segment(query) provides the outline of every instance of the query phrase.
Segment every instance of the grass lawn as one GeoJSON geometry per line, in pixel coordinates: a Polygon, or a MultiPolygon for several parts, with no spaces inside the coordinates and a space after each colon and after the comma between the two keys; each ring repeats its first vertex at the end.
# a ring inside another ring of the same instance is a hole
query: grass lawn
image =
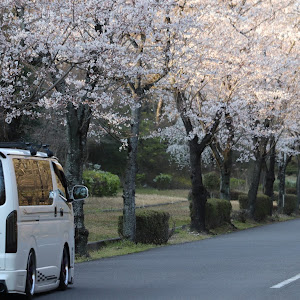
{"type": "MultiPolygon", "coordinates": [[[[89,242],[118,237],[117,227],[118,217],[122,214],[123,202],[121,192],[116,197],[103,197],[99,198],[93,197],[87,199],[84,206],[85,220],[85,225],[89,232],[89,242]]],[[[189,224],[190,222],[189,209],[189,203],[187,199],[188,190],[166,190],[162,191],[153,189],[143,189],[137,190],[136,197],[136,207],[144,207],[147,209],[153,209],[159,211],[164,211],[169,212],[171,216],[170,221],[170,227],[177,227],[189,224]],[[146,207],[145,206],[153,205],[155,207],[146,207]]],[[[239,210],[239,205],[238,201],[231,201],[233,210],[239,210]]]]}
{"type": "MultiPolygon", "coordinates": [[[[122,194],[120,193],[114,197],[103,197],[99,198],[93,197],[87,199],[84,206],[85,220],[85,225],[89,232],[89,241],[96,241],[105,239],[118,237],[117,226],[118,218],[122,213],[123,203],[122,194]]],[[[136,206],[139,207],[146,207],[144,206],[154,205],[154,207],[148,207],[144,209],[152,209],[165,211],[170,213],[171,217],[170,224],[171,227],[175,221],[175,226],[179,226],[187,224],[190,222],[189,213],[189,204],[187,200],[188,191],[184,190],[160,191],[152,189],[145,190],[137,190],[136,197],[136,206]]]]}

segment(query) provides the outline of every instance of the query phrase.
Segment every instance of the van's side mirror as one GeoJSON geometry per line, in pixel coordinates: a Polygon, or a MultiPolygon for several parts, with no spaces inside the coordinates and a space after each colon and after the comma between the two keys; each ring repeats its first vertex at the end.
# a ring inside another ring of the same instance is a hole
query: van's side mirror
{"type": "Polygon", "coordinates": [[[87,198],[88,196],[88,188],[82,185],[75,185],[72,190],[72,195],[74,200],[82,200],[87,198]]]}

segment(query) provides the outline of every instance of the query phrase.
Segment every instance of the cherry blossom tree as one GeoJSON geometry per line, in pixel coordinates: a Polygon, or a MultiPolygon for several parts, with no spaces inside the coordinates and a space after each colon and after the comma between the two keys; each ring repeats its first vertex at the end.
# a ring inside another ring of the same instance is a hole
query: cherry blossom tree
{"type": "MultiPolygon", "coordinates": [[[[86,138],[91,117],[100,118],[107,124],[117,125],[129,119],[130,132],[126,144],[128,151],[128,163],[124,191],[124,234],[126,238],[134,239],[135,229],[135,208],[134,201],[137,145],[141,108],[149,95],[149,91],[168,73],[169,53],[173,37],[180,34],[180,27],[176,17],[176,2],[172,1],[113,1],[63,1],[59,0],[34,2],[28,1],[14,1],[10,0],[11,10],[18,10],[15,19],[19,22],[13,34],[16,40],[23,47],[18,51],[23,70],[29,68],[22,81],[22,99],[11,90],[11,97],[15,97],[21,108],[17,108],[10,99],[11,117],[24,113],[24,103],[31,103],[29,113],[35,113],[37,107],[57,109],[66,115],[67,136],[69,143],[67,162],[67,174],[71,185],[81,183],[86,138]],[[127,117],[122,117],[109,108],[117,101],[123,108],[124,113],[128,110],[127,117]]],[[[87,237],[82,221],[78,228],[82,228],[83,236],[87,237]]],[[[78,214],[83,211],[81,206],[78,214]]]]}
{"type": "MultiPolygon", "coordinates": [[[[134,240],[135,230],[135,189],[136,159],[141,109],[147,99],[160,93],[165,99],[165,107],[170,121],[181,118],[190,152],[190,163],[192,172],[193,202],[192,227],[199,231],[205,230],[205,206],[207,194],[202,182],[201,158],[208,144],[213,149],[224,175],[224,197],[229,198],[230,152],[233,146],[243,148],[243,158],[254,159],[256,168],[249,193],[251,212],[254,212],[261,167],[266,159],[268,142],[271,137],[279,138],[282,124],[278,121],[282,114],[290,118],[292,112],[297,106],[299,54],[297,19],[299,8],[294,0],[265,2],[249,1],[213,1],[199,0],[181,1],[169,0],[165,1],[91,0],[43,0],[39,1],[19,0],[4,0],[1,5],[1,60],[0,105],[5,110],[7,122],[21,115],[39,115],[47,108],[55,109],[65,117],[68,141],[67,173],[71,184],[81,183],[87,133],[91,118],[97,118],[117,132],[121,123],[128,127],[129,134],[123,142],[129,152],[123,196],[124,202],[124,237],[134,240]],[[121,107],[122,115],[114,108],[115,102],[121,107]]],[[[85,245],[88,239],[83,220],[82,202],[78,209],[78,231],[85,245]]],[[[299,132],[299,127],[285,123],[291,132],[299,132]]],[[[86,254],[84,246],[81,253],[86,254]]]]}
{"type": "Polygon", "coordinates": [[[192,216],[192,227],[198,231],[205,230],[205,216],[204,212],[207,195],[201,179],[201,156],[206,146],[210,145],[216,150],[221,149],[216,154],[221,158],[222,147],[225,152],[232,147],[233,143],[239,142],[234,149],[238,150],[240,145],[243,150],[243,159],[254,159],[253,177],[249,191],[250,211],[254,215],[258,187],[262,166],[266,158],[269,138],[280,133],[280,124],[271,121],[281,113],[282,103],[295,96],[288,91],[287,85],[278,86],[277,76],[278,72],[291,75],[297,70],[291,62],[297,57],[294,42],[285,62],[280,61],[281,54],[285,51],[283,47],[283,41],[290,42],[284,39],[278,44],[276,38],[282,31],[282,19],[288,30],[288,36],[294,39],[296,35],[295,25],[297,10],[296,1],[275,1],[271,3],[250,1],[246,2],[230,2],[206,3],[202,1],[202,6],[185,7],[183,12],[197,11],[195,18],[199,18],[194,23],[201,26],[188,30],[194,34],[191,40],[186,37],[183,46],[177,49],[178,58],[172,68],[171,88],[174,92],[177,109],[183,121],[190,150],[190,161],[192,173],[192,187],[194,212],[192,216]],[[219,133],[222,141],[228,142],[217,145],[216,140],[219,133]],[[280,54],[275,53],[279,50],[280,54]]]}

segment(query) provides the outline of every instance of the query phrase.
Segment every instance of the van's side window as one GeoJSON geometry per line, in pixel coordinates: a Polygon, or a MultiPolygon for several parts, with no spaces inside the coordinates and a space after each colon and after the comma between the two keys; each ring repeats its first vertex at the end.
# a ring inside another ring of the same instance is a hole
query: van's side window
{"type": "Polygon", "coordinates": [[[6,200],[5,195],[5,186],[3,170],[2,163],[0,159],[0,205],[3,205],[4,204],[6,200]]]}
{"type": "Polygon", "coordinates": [[[59,190],[63,197],[64,197],[67,199],[69,199],[68,191],[67,187],[67,183],[63,170],[61,166],[53,162],[52,163],[53,167],[55,172],[57,185],[59,190]]]}
{"type": "Polygon", "coordinates": [[[53,199],[49,198],[49,194],[53,189],[50,165],[49,161],[38,160],[30,159],[14,159],[14,165],[17,183],[19,203],[20,206],[37,205],[50,205],[53,203],[53,199]]]}

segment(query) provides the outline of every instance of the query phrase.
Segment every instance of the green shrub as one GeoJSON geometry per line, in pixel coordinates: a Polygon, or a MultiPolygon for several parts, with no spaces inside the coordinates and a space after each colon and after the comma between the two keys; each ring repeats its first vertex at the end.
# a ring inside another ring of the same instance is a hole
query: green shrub
{"type": "Polygon", "coordinates": [[[210,173],[206,173],[203,177],[203,183],[207,190],[210,191],[215,191],[219,190],[220,186],[220,176],[215,172],[208,172],[210,173]]]}
{"type": "Polygon", "coordinates": [[[231,190],[230,194],[231,196],[231,200],[238,200],[240,195],[246,195],[246,194],[240,191],[235,190],[231,190]]]}
{"type": "Polygon", "coordinates": [[[273,186],[274,193],[275,191],[278,192],[279,188],[279,181],[277,180],[275,180],[273,186]]]}
{"type": "Polygon", "coordinates": [[[171,187],[174,189],[190,189],[191,187],[191,179],[187,176],[188,177],[174,176],[173,175],[172,180],[171,187]]]}
{"type": "Polygon", "coordinates": [[[261,221],[265,219],[268,216],[272,210],[272,205],[273,205],[271,200],[270,197],[267,196],[263,194],[258,194],[256,200],[256,207],[255,211],[254,218],[256,221],[261,221]]]}
{"type": "Polygon", "coordinates": [[[207,203],[206,204],[206,222],[207,228],[212,229],[222,225],[225,223],[230,223],[231,221],[231,216],[230,218],[232,207],[230,201],[221,199],[208,199],[207,203]]]}
{"type": "MultiPolygon", "coordinates": [[[[295,181],[287,180],[285,182],[285,188],[287,189],[292,188],[296,188],[296,183],[295,181]]],[[[275,180],[274,183],[274,187],[273,185],[274,191],[279,191],[279,180],[275,180]]]]}
{"type": "MultiPolygon", "coordinates": [[[[261,221],[265,219],[270,213],[272,211],[273,205],[272,200],[267,196],[263,194],[258,194],[256,198],[256,204],[255,208],[254,219],[257,221],[261,221]]],[[[240,194],[242,195],[239,195],[239,199],[240,209],[249,209],[249,206],[248,195],[244,194],[240,194]]]]}
{"type": "Polygon", "coordinates": [[[298,170],[298,166],[297,162],[295,158],[294,157],[288,165],[287,164],[286,173],[288,175],[297,175],[298,170]]]}
{"type": "Polygon", "coordinates": [[[296,211],[297,207],[297,196],[292,194],[286,194],[285,197],[284,202],[283,213],[287,215],[290,215],[296,211]]]}
{"type": "Polygon", "coordinates": [[[290,180],[286,180],[285,185],[286,189],[291,188],[296,188],[296,181],[290,180]]]}
{"type": "Polygon", "coordinates": [[[161,173],[155,177],[153,181],[155,182],[155,187],[162,190],[163,189],[169,189],[172,181],[172,176],[168,174],[163,174],[161,173]]]}
{"type": "MultiPolygon", "coordinates": [[[[166,212],[157,211],[151,210],[140,210],[136,212],[136,243],[153,244],[163,244],[168,242],[169,236],[169,222],[170,214],[166,212]]],[[[118,232],[121,237],[123,232],[123,216],[119,216],[118,223],[118,232]]]]}
{"type": "Polygon", "coordinates": [[[136,186],[140,187],[143,186],[146,182],[146,174],[144,173],[140,174],[136,174],[136,186]]]}
{"type": "Polygon", "coordinates": [[[231,189],[236,190],[245,190],[246,188],[246,181],[242,179],[234,178],[230,178],[230,185],[231,189]]]}
{"type": "Polygon", "coordinates": [[[84,183],[88,188],[91,195],[94,196],[100,197],[105,196],[112,196],[117,194],[118,189],[120,186],[120,180],[118,176],[108,172],[92,170],[85,170],[83,173],[83,179],[84,183]]]}
{"type": "Polygon", "coordinates": [[[295,187],[288,187],[290,188],[286,188],[286,194],[290,194],[297,195],[297,188],[295,187]]]}

